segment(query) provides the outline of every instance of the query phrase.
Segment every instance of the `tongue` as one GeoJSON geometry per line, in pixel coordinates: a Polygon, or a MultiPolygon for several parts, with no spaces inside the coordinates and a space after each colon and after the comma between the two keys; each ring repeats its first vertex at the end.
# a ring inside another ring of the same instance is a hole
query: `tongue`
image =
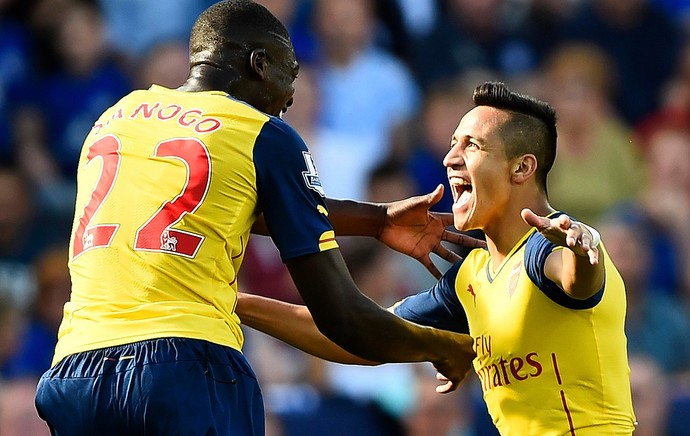
{"type": "Polygon", "coordinates": [[[471,191],[469,190],[464,190],[460,196],[459,196],[457,201],[456,204],[460,205],[464,204],[469,201],[469,200],[471,197],[471,191]]]}

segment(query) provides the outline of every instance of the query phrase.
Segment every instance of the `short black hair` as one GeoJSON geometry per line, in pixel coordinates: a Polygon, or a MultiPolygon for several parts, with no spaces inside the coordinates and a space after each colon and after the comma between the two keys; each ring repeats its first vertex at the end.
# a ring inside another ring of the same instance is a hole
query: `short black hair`
{"type": "Polygon", "coordinates": [[[474,106],[488,106],[510,112],[510,120],[502,126],[500,133],[505,142],[505,151],[508,158],[512,158],[525,153],[534,154],[537,159],[538,167],[536,173],[536,179],[547,193],[547,176],[554,163],[556,155],[557,136],[556,121],[557,117],[554,109],[547,103],[532,97],[514,92],[507,88],[505,84],[500,82],[487,82],[475,88],[473,95],[474,106]]]}
{"type": "Polygon", "coordinates": [[[289,33],[283,24],[265,7],[251,0],[225,0],[214,4],[200,14],[192,28],[190,38],[190,61],[192,66],[201,63],[211,63],[221,66],[228,61],[227,57],[235,53],[253,50],[252,45],[258,41],[268,39],[281,40],[290,45],[289,33]]]}

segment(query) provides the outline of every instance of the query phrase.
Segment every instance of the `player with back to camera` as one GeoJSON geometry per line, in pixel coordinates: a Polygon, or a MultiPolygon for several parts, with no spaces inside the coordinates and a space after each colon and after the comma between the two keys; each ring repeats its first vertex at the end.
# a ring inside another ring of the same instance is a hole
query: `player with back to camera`
{"type": "Polygon", "coordinates": [[[440,245],[441,239],[471,244],[480,242],[444,231],[449,217],[429,213],[429,208],[441,198],[442,187],[430,194],[384,205],[326,200],[307,147],[297,133],[278,117],[292,104],[298,65],[286,28],[262,6],[247,0],[228,0],[213,5],[198,17],[190,36],[190,72],[187,81],[176,90],[156,86],[132,92],[106,111],[95,123],[85,141],[79,162],[76,210],[70,247],[71,298],[65,307],[52,367],[40,379],[36,395],[37,410],[55,435],[156,435],[192,434],[263,435],[264,427],[262,396],[253,371],[241,353],[243,338],[235,308],[237,297],[237,275],[251,229],[271,234],[301,295],[322,332],[345,349],[371,360],[390,362],[430,361],[451,380],[439,389],[454,390],[470,370],[473,353],[470,336],[417,325],[390,314],[358,291],[340,254],[334,232],[374,236],[398,250],[415,257],[438,275],[429,255],[432,251],[450,260],[455,255],[440,245]]]}
{"type": "MultiPolygon", "coordinates": [[[[632,434],[635,420],[632,406],[624,324],[626,308],[624,283],[607,253],[597,231],[550,206],[546,188],[547,176],[556,156],[556,114],[548,104],[510,91],[504,84],[487,83],[476,88],[473,97],[475,107],[463,116],[453,135],[444,163],[453,195],[454,226],[459,230],[481,229],[486,235],[487,248],[476,248],[446,272],[434,287],[407,298],[390,308],[397,315],[417,323],[472,335],[476,354],[474,364],[490,414],[502,435],[589,435],[632,434]]],[[[307,308],[240,293],[237,310],[243,322],[317,356],[342,363],[371,364],[338,348],[317,331],[307,308]]]]}

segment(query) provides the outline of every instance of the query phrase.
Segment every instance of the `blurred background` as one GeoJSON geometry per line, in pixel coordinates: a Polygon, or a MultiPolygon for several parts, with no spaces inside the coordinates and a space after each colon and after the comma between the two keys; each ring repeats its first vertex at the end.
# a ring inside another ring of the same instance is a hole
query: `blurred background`
{"type": "MultiPolygon", "coordinates": [[[[600,229],[606,246],[626,282],[628,297],[627,331],[635,406],[639,424],[636,435],[689,435],[690,430],[690,0],[259,0],[288,26],[301,67],[294,104],[285,117],[309,144],[328,196],[382,202],[428,192],[447,179],[441,161],[458,120],[471,106],[472,88],[487,80],[502,80],[512,88],[548,100],[559,112],[559,154],[548,183],[552,205],[600,229]]],[[[82,141],[99,114],[131,90],[157,84],[174,88],[186,80],[189,30],[198,14],[213,2],[206,0],[0,0],[0,435],[48,435],[32,404],[37,379],[49,365],[64,302],[69,298],[70,282],[66,261],[75,190],[75,170],[82,141]]],[[[496,435],[472,374],[458,392],[445,396],[435,394],[434,368],[425,364],[365,368],[325,363],[261,334],[247,330],[246,352],[259,377],[265,395],[268,436],[352,435],[467,436],[496,435]]],[[[366,238],[343,238],[339,241],[359,288],[385,307],[436,282],[421,265],[366,238]]],[[[243,290],[294,302],[301,301],[271,241],[258,236],[251,239],[240,282],[243,290]]],[[[451,211],[449,190],[434,210],[451,211]]]]}

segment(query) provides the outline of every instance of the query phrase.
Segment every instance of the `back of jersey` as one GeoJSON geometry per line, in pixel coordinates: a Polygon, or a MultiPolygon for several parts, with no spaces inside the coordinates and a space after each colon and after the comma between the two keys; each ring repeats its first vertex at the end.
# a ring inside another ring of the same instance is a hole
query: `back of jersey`
{"type": "Polygon", "coordinates": [[[270,117],[220,92],[182,92],[154,86],[150,90],[133,92],[103,114],[86,138],[79,163],[77,196],[69,263],[72,279],[72,300],[66,305],[54,362],[71,353],[159,337],[182,337],[202,339],[240,349],[243,341],[238,319],[234,313],[236,298],[236,276],[257,210],[256,176],[252,152],[257,136],[270,117]]]}

